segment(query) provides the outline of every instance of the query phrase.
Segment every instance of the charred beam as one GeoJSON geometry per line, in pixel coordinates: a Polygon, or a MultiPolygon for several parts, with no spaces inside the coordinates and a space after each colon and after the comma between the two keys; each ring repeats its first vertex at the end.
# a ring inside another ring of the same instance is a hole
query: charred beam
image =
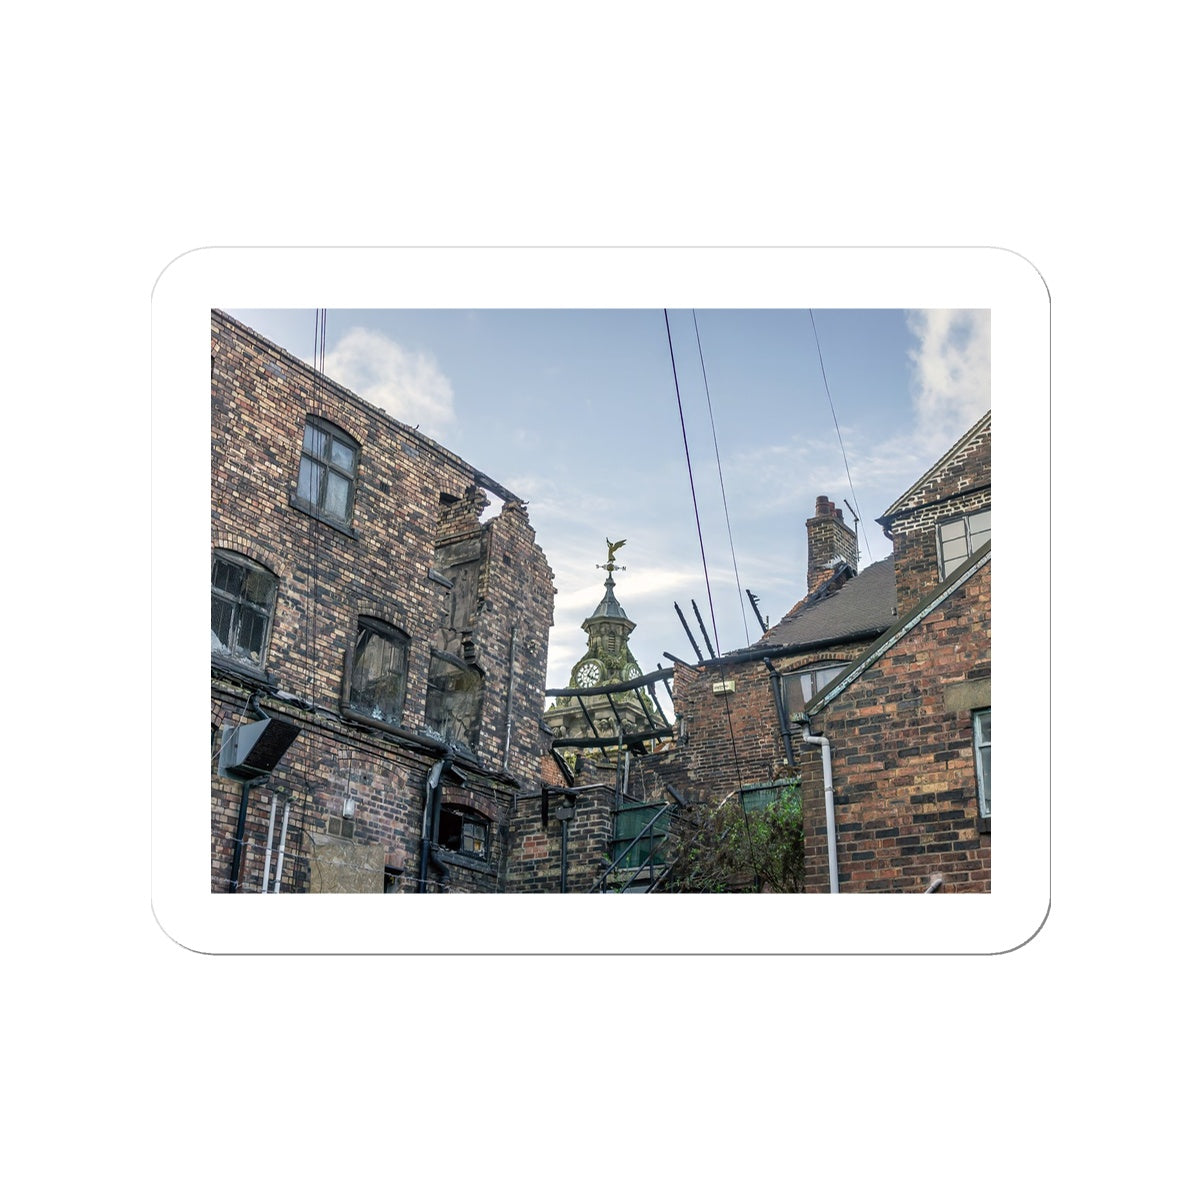
{"type": "MultiPolygon", "coordinates": [[[[715,658],[716,653],[710,640],[696,601],[693,599],[691,603],[702,634],[706,645],[709,651],[710,657],[715,658]]],[[[699,658],[699,653],[697,650],[697,655],[699,658]]]]}
{"type": "MultiPolygon", "coordinates": [[[[674,606],[686,634],[694,650],[697,659],[702,659],[702,655],[699,646],[694,637],[679,605],[675,602],[674,606]]],[[[673,657],[668,654],[667,657],[673,657]]]]}

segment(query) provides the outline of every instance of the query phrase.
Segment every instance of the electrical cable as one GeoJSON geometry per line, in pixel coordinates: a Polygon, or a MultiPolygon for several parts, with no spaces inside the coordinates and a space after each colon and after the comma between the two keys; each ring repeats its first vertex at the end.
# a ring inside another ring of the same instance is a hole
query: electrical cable
{"type": "MultiPolygon", "coordinates": [[[[812,308],[808,309],[822,377],[844,463],[848,485],[856,508],[861,509],[852,480],[846,453],[824,366],[821,349],[813,312],[812,308]]],[[[873,561],[866,533],[865,526],[863,532],[864,543],[867,549],[867,559],[873,561]]]]}
{"type": "Polygon", "coordinates": [[[750,635],[738,569],[725,486],[709,386],[701,344],[696,313],[694,308],[692,313],[698,353],[706,395],[719,481],[730,547],[732,563],[742,616],[746,645],[750,645],[750,635]]]}
{"type": "MultiPolygon", "coordinates": [[[[663,308],[678,408],[701,555],[718,664],[723,684],[725,680],[725,665],[719,661],[721,656],[719,634],[716,621],[711,586],[704,547],[702,532],[681,396],[667,310],[663,308]]],[[[740,792],[744,785],[737,746],[737,741],[733,726],[728,691],[723,689],[723,695],[734,765],[740,792]]],[[[743,803],[742,810],[748,849],[754,869],[756,889],[760,886],[760,878],[747,816],[743,803]]]]}

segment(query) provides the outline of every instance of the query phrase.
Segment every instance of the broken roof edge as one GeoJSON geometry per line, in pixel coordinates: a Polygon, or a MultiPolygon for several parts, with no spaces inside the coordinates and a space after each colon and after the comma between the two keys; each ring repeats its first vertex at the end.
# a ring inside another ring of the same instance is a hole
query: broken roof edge
{"type": "Polygon", "coordinates": [[[991,560],[991,544],[990,540],[962,564],[929,598],[924,600],[888,628],[864,654],[814,696],[802,713],[801,720],[806,723],[811,717],[817,715],[928,616],[959,590],[974,574],[991,560]]]}
{"type": "Polygon", "coordinates": [[[475,485],[491,493],[506,502],[514,502],[527,508],[529,503],[472,465],[441,443],[362,397],[343,384],[311,366],[261,333],[218,308],[213,307],[211,314],[230,324],[276,352],[308,376],[314,384],[335,389],[346,399],[381,417],[470,477],[475,485]]]}

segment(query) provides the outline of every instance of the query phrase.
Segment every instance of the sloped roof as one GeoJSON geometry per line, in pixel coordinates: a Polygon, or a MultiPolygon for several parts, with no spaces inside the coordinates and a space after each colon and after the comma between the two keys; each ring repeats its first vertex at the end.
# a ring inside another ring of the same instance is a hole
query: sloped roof
{"type": "MultiPolygon", "coordinates": [[[[944,476],[948,465],[953,463],[986,429],[990,436],[991,414],[990,409],[943,455],[876,520],[887,529],[895,518],[901,514],[947,498],[944,488],[937,487],[937,481],[944,476]]],[[[950,494],[969,491],[985,482],[990,482],[990,471],[986,480],[971,478],[955,478],[949,490],[950,494]]]]}
{"type": "Polygon", "coordinates": [[[588,620],[605,619],[630,620],[615,596],[613,581],[611,575],[606,580],[604,595],[597,607],[588,620]]]}
{"type": "Polygon", "coordinates": [[[791,646],[814,644],[876,636],[892,624],[896,614],[896,592],[893,558],[889,557],[872,564],[834,590],[820,589],[802,600],[756,643],[756,647],[791,646]]]}
{"type": "Polygon", "coordinates": [[[806,717],[816,715],[852,684],[879,659],[953,595],[979,570],[991,562],[992,548],[990,540],[962,564],[930,595],[922,600],[916,607],[893,623],[858,659],[814,696],[805,708],[806,717]]]}

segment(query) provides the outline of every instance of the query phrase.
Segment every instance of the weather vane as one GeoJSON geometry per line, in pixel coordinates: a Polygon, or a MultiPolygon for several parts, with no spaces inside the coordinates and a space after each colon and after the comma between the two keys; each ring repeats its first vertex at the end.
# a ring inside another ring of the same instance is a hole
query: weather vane
{"type": "Polygon", "coordinates": [[[596,569],[606,570],[611,577],[613,571],[618,569],[622,570],[626,569],[625,566],[616,567],[615,558],[616,551],[626,544],[626,538],[615,542],[605,538],[608,548],[608,559],[606,564],[596,564],[596,569]]]}

